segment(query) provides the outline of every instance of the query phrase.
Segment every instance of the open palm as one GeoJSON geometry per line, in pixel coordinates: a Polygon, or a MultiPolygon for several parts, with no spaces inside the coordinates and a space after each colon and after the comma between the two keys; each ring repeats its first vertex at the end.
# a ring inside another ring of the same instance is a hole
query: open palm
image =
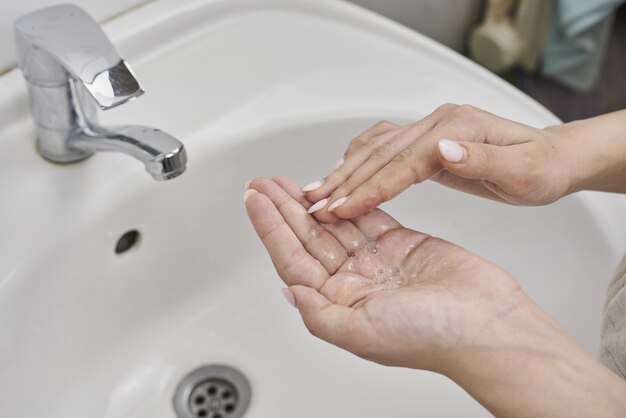
{"type": "Polygon", "coordinates": [[[306,212],[310,203],[305,199],[299,186],[283,178],[253,180],[246,195],[246,207],[251,220],[270,255],[278,273],[294,296],[306,326],[314,335],[365,358],[384,364],[435,370],[442,353],[474,342],[494,330],[494,323],[500,318],[509,314],[525,296],[514,279],[498,267],[467,251],[446,241],[405,228],[384,212],[378,209],[351,220],[340,220],[332,224],[321,224],[306,212]]]}

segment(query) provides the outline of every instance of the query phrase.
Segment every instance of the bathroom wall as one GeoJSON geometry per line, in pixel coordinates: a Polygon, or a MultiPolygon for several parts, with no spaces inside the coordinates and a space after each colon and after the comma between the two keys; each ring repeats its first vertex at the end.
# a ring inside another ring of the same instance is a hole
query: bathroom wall
{"type": "Polygon", "coordinates": [[[355,3],[389,17],[430,37],[460,52],[464,51],[466,43],[466,37],[470,28],[479,22],[482,12],[483,0],[349,0],[355,3]]]}
{"type": "MultiPolygon", "coordinates": [[[[478,21],[483,0],[349,0],[355,3],[373,10],[385,15],[419,31],[459,51],[463,51],[465,44],[465,36],[468,28],[478,21]]],[[[0,74],[15,63],[12,28],[13,21],[22,15],[36,9],[59,3],[70,2],[81,6],[98,21],[103,21],[123,11],[151,0],[13,0],[3,0],[0,4],[0,74]]]]}

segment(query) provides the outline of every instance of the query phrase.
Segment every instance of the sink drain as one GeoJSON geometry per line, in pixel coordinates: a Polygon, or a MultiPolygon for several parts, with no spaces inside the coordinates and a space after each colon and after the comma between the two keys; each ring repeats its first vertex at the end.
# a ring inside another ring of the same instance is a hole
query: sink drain
{"type": "Polygon", "coordinates": [[[232,367],[221,365],[210,365],[195,370],[188,374],[178,385],[174,399],[174,408],[179,418],[241,418],[249,405],[251,395],[250,385],[244,375],[232,367]]]}

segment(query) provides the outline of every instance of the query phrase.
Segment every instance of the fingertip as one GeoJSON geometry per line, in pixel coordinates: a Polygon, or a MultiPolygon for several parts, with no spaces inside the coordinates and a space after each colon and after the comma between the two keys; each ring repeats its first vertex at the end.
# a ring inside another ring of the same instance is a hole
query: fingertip
{"type": "Polygon", "coordinates": [[[243,197],[244,203],[247,203],[248,199],[255,194],[259,193],[258,192],[257,190],[253,189],[247,189],[244,193],[243,197]]]}
{"type": "Polygon", "coordinates": [[[337,221],[338,217],[333,213],[331,213],[325,210],[321,210],[316,212],[312,213],[312,215],[318,222],[327,224],[331,224],[337,221]]]}
{"type": "Polygon", "coordinates": [[[358,195],[353,193],[347,201],[333,210],[332,214],[333,214],[342,219],[352,219],[372,211],[379,205],[382,203],[378,195],[374,194],[368,195],[367,197],[363,198],[358,195]]]}
{"type": "Polygon", "coordinates": [[[257,177],[253,179],[248,181],[245,185],[245,189],[247,192],[247,190],[256,189],[258,192],[259,186],[260,186],[265,182],[270,181],[270,179],[263,177],[257,177]]]}
{"type": "Polygon", "coordinates": [[[297,303],[294,295],[290,290],[289,288],[282,288],[282,293],[286,301],[292,306],[297,309],[297,303]]]}

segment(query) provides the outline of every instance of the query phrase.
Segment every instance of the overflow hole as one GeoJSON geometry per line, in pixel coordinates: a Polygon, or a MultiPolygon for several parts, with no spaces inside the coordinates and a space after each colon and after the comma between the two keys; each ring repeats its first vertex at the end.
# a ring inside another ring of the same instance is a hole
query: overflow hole
{"type": "Polygon", "coordinates": [[[128,251],[137,245],[140,239],[140,233],[136,230],[130,230],[123,234],[118,240],[115,247],[115,254],[122,254],[128,251]]]}

